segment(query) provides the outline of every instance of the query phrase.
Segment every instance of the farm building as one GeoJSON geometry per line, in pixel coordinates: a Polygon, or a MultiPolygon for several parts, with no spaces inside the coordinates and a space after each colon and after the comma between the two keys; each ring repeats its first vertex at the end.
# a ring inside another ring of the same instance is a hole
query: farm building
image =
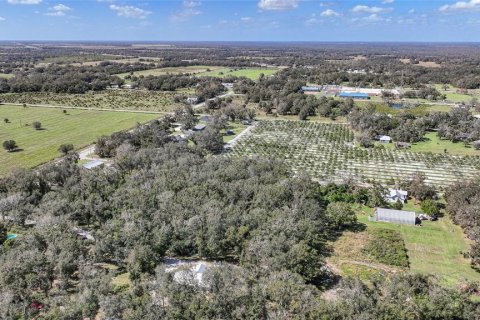
{"type": "Polygon", "coordinates": [[[93,160],[83,165],[83,168],[90,170],[97,167],[104,165],[104,162],[100,160],[93,160]]]}
{"type": "Polygon", "coordinates": [[[367,93],[353,92],[341,92],[339,96],[339,97],[344,98],[361,99],[370,99],[369,95],[367,93]]]}
{"type": "Polygon", "coordinates": [[[319,92],[320,90],[320,88],[316,86],[302,86],[301,89],[303,92],[319,92]]]}
{"type": "Polygon", "coordinates": [[[379,141],[382,143],[390,143],[392,139],[390,138],[392,137],[385,135],[383,135],[379,137],[379,141]]]}
{"type": "Polygon", "coordinates": [[[387,195],[385,196],[385,200],[392,203],[399,201],[402,203],[406,202],[406,201],[408,197],[408,192],[403,190],[389,189],[387,195]]]}
{"type": "Polygon", "coordinates": [[[342,87],[342,91],[344,92],[357,93],[364,93],[371,97],[372,96],[382,96],[383,92],[388,92],[395,96],[395,97],[399,97],[400,96],[400,92],[396,89],[392,89],[374,88],[367,88],[347,87],[342,87]]]}
{"type": "Polygon", "coordinates": [[[396,210],[390,209],[380,208],[376,208],[374,216],[372,220],[375,221],[389,222],[401,224],[416,225],[416,213],[411,211],[396,210]]]}

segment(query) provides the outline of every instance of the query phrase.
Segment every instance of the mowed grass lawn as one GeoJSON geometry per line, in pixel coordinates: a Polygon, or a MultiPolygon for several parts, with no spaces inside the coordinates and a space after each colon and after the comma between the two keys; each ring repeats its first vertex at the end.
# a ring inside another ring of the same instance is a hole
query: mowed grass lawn
{"type": "Polygon", "coordinates": [[[11,74],[0,73],[0,78],[4,78],[8,79],[14,77],[14,76],[15,75],[11,74]]]}
{"type": "Polygon", "coordinates": [[[222,77],[229,76],[246,77],[253,80],[257,80],[260,76],[260,74],[264,74],[265,76],[269,76],[277,72],[279,70],[275,68],[264,69],[260,68],[247,68],[243,69],[227,68],[220,69],[208,72],[204,72],[199,75],[203,76],[222,77]]]}
{"type": "Polygon", "coordinates": [[[449,140],[443,140],[438,137],[436,132],[428,132],[425,136],[425,141],[420,142],[412,144],[410,151],[415,152],[421,152],[444,153],[445,148],[448,154],[469,155],[480,155],[480,151],[476,150],[472,147],[465,147],[463,142],[458,142],[455,143],[449,140]]]}
{"type": "Polygon", "coordinates": [[[158,114],[80,110],[67,110],[69,114],[63,114],[62,109],[50,108],[24,107],[3,105],[0,108],[0,143],[6,140],[15,140],[21,151],[9,153],[1,148],[0,153],[0,175],[8,174],[15,167],[30,168],[56,158],[60,155],[57,149],[61,144],[70,143],[77,149],[90,144],[95,141],[97,137],[133,127],[138,123],[146,122],[159,117],[158,114]],[[35,130],[30,126],[26,126],[35,121],[40,121],[45,130],[35,130]],[[4,121],[5,117],[11,121],[7,125],[4,121]]]}
{"type": "MultiPolygon", "coordinates": [[[[391,223],[375,222],[368,221],[368,214],[359,214],[358,218],[360,222],[366,225],[368,229],[380,228],[391,229],[399,231],[404,239],[408,254],[411,271],[426,274],[432,274],[438,276],[445,285],[452,287],[468,281],[480,281],[480,274],[471,268],[469,259],[463,256],[463,252],[468,252],[469,248],[469,244],[464,234],[459,226],[454,225],[448,217],[444,217],[435,222],[423,221],[421,226],[400,225],[391,223]]],[[[364,209],[363,212],[372,212],[373,209],[364,209]]]]}

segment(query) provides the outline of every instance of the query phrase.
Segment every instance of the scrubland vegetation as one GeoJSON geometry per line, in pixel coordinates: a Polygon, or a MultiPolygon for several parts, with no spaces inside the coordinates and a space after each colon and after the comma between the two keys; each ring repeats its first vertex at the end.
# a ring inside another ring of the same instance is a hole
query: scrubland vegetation
{"type": "Polygon", "coordinates": [[[479,197],[480,145],[479,92],[480,88],[479,49],[473,46],[378,45],[374,46],[333,44],[284,46],[192,44],[174,44],[167,46],[74,44],[70,46],[42,43],[32,47],[15,44],[0,47],[0,136],[3,148],[0,155],[0,319],[438,319],[480,319],[480,274],[479,197]],[[376,207],[414,211],[431,219],[414,226],[371,220],[376,207]],[[382,91],[363,101],[339,98],[339,93],[345,85],[382,91]],[[75,149],[92,144],[89,159],[101,160],[103,164],[87,170],[75,149]],[[407,202],[387,202],[388,187],[408,191],[407,202]],[[312,95],[304,90],[307,85],[319,88],[312,95]],[[388,136],[393,143],[380,143],[379,136],[388,136]]]}

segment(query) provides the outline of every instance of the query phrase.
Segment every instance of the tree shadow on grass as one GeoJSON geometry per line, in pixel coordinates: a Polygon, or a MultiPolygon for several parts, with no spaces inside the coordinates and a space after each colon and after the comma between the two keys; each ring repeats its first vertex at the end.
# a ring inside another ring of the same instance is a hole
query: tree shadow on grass
{"type": "Polygon", "coordinates": [[[15,153],[24,151],[25,150],[21,148],[17,148],[15,149],[7,152],[11,153],[15,153]]]}

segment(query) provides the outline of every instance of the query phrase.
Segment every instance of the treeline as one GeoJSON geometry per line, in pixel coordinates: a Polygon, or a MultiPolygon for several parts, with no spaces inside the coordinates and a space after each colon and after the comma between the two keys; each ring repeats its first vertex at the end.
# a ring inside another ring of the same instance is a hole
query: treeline
{"type": "Polygon", "coordinates": [[[218,78],[208,77],[197,77],[185,75],[171,75],[151,76],[133,78],[136,86],[153,91],[174,91],[181,88],[195,88],[195,94],[198,100],[197,102],[202,102],[208,99],[210,99],[224,92],[225,88],[222,84],[222,80],[218,78]]]}
{"type": "Polygon", "coordinates": [[[305,86],[305,81],[299,80],[293,80],[289,78],[284,74],[279,74],[268,78],[262,77],[256,82],[246,79],[242,79],[234,83],[234,92],[246,95],[246,103],[251,102],[259,104],[259,108],[267,114],[271,114],[274,109],[276,113],[282,115],[298,115],[300,120],[304,120],[309,116],[313,116],[318,114],[325,117],[330,117],[334,119],[339,116],[347,115],[353,108],[354,104],[352,99],[348,99],[340,101],[325,97],[318,98],[312,95],[306,95],[301,92],[302,86],[305,86]]]}
{"type": "Polygon", "coordinates": [[[446,208],[455,223],[461,226],[473,243],[468,254],[471,259],[472,267],[473,267],[480,271],[480,184],[478,180],[474,181],[460,182],[447,189],[445,196],[447,203],[446,208]]]}
{"type": "Polygon", "coordinates": [[[424,116],[417,117],[407,111],[394,116],[390,116],[381,112],[377,112],[374,103],[364,108],[356,108],[349,114],[348,118],[350,125],[361,133],[360,138],[361,144],[365,146],[371,146],[370,139],[376,139],[381,135],[389,135],[396,141],[414,143],[422,140],[426,132],[436,130],[437,134],[440,138],[456,142],[473,143],[475,148],[480,147],[477,142],[480,138],[480,119],[473,116],[468,108],[453,108],[448,112],[433,112],[424,116]]]}
{"type": "Polygon", "coordinates": [[[112,75],[104,70],[100,70],[94,67],[77,67],[79,68],[67,67],[50,66],[43,68],[44,67],[37,68],[32,71],[16,75],[15,77],[8,79],[0,79],[0,93],[15,92],[38,92],[42,91],[60,93],[84,93],[88,91],[98,91],[106,89],[110,85],[114,84],[121,85],[124,81],[117,77],[112,75]]]}

